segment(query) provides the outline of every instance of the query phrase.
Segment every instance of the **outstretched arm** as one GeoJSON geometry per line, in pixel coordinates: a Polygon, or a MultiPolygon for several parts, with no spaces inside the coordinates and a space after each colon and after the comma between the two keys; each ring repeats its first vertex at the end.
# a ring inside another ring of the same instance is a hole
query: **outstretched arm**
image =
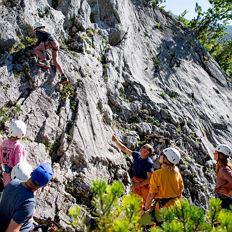
{"type": "Polygon", "coordinates": [[[132,150],[131,150],[125,146],[125,145],[120,142],[118,138],[114,135],[112,137],[112,141],[115,142],[117,147],[122,151],[128,155],[132,155],[132,150]]]}

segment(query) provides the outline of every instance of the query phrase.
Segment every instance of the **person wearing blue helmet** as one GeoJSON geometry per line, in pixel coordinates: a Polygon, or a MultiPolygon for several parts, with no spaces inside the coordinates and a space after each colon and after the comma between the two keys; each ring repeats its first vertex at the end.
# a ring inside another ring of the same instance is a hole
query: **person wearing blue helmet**
{"type": "Polygon", "coordinates": [[[40,188],[46,186],[51,180],[53,175],[52,166],[48,163],[39,164],[32,172],[31,176],[26,182],[22,182],[17,179],[13,180],[5,187],[0,204],[0,231],[12,232],[12,231],[16,232],[17,231],[29,232],[32,228],[31,220],[32,218],[36,203],[35,197],[34,193],[40,188]]]}

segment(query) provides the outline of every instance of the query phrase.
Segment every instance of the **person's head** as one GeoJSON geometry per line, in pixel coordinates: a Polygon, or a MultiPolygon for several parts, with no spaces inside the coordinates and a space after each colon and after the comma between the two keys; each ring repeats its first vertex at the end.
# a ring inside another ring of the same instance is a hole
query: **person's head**
{"type": "Polygon", "coordinates": [[[227,159],[230,157],[232,157],[232,149],[227,145],[223,144],[219,144],[215,149],[214,156],[214,161],[215,159],[218,163],[218,161],[225,164],[226,166],[227,162],[227,159]]]}
{"type": "Polygon", "coordinates": [[[180,162],[181,156],[179,152],[176,148],[168,147],[170,148],[165,148],[162,152],[160,156],[159,162],[162,164],[171,165],[171,166],[176,165],[180,162]]]}
{"type": "Polygon", "coordinates": [[[44,29],[45,27],[44,23],[40,22],[36,22],[33,27],[34,32],[35,31],[39,29],[44,29]]]}
{"type": "Polygon", "coordinates": [[[42,187],[46,186],[51,180],[53,175],[53,173],[51,165],[48,163],[41,163],[32,171],[30,180],[31,180],[33,184],[39,188],[42,187]]]}
{"type": "Polygon", "coordinates": [[[11,172],[11,177],[12,181],[14,179],[18,179],[22,181],[26,181],[30,178],[32,171],[32,166],[28,163],[24,161],[19,163],[14,166],[11,172]]]}
{"type": "Polygon", "coordinates": [[[13,138],[20,139],[26,135],[26,129],[27,129],[26,125],[23,121],[19,120],[16,120],[12,122],[11,123],[9,127],[9,130],[8,137],[13,138]]]}
{"type": "Polygon", "coordinates": [[[145,159],[150,155],[153,153],[153,148],[150,144],[147,144],[143,145],[140,149],[140,154],[141,158],[145,159]]]}

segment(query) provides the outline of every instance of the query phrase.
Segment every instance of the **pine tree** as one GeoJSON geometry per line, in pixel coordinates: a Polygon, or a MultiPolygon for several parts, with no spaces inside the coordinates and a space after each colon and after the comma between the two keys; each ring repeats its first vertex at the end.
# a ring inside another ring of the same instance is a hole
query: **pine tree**
{"type": "MultiPolygon", "coordinates": [[[[88,215],[87,211],[83,209],[80,205],[74,206],[70,208],[69,213],[73,219],[72,223],[73,227],[78,229],[78,231],[113,232],[137,232],[144,231],[144,227],[141,222],[140,210],[141,202],[140,198],[139,198],[134,195],[123,195],[124,191],[124,187],[122,183],[116,181],[109,185],[106,182],[97,180],[93,182],[91,190],[93,194],[92,206],[93,208],[92,216],[88,215]],[[91,217],[95,223],[94,228],[89,227],[91,217]]],[[[206,231],[215,232],[223,232],[232,231],[232,210],[221,210],[221,200],[219,199],[212,198],[209,203],[209,210],[206,212],[201,208],[189,203],[186,199],[181,200],[179,204],[167,209],[163,208],[158,216],[162,224],[159,226],[154,227],[149,230],[153,232],[208,232],[206,231]]]]}

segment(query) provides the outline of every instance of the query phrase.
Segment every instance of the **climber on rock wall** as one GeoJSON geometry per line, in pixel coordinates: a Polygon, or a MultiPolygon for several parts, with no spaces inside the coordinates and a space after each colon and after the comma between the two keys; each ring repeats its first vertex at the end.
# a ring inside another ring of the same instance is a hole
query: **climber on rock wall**
{"type": "Polygon", "coordinates": [[[54,64],[56,68],[59,73],[60,79],[60,83],[64,83],[68,82],[68,80],[64,73],[63,69],[61,65],[58,61],[58,52],[60,48],[60,46],[58,42],[53,35],[44,30],[46,25],[41,22],[36,22],[33,28],[35,32],[38,39],[35,49],[35,53],[38,59],[38,61],[37,65],[43,67],[50,67],[50,65],[47,60],[46,53],[47,49],[51,50],[53,64],[54,64]]]}

